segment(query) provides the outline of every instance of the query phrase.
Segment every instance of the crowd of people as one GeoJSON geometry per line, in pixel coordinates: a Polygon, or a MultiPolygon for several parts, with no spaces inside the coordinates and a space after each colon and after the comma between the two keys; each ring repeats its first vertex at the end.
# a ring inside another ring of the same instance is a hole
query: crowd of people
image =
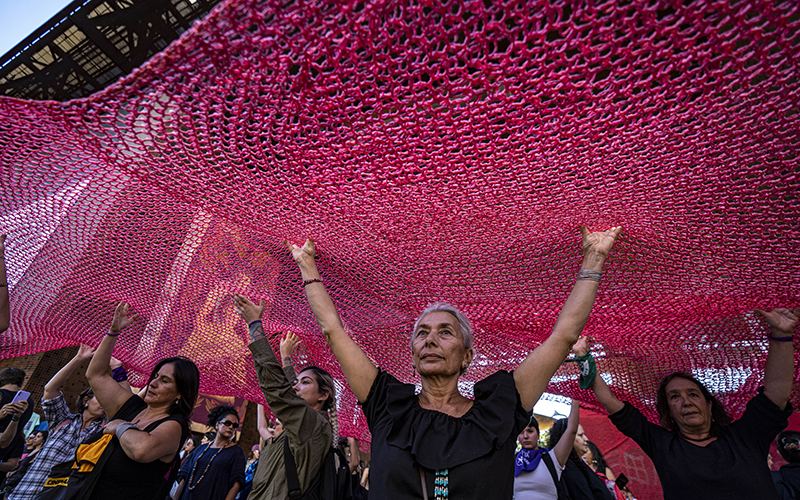
{"type": "MultiPolygon", "coordinates": [[[[209,432],[201,437],[190,434],[189,421],[198,396],[201,375],[195,363],[184,357],[169,357],[156,363],[144,388],[134,394],[122,363],[113,357],[116,340],[139,316],[125,303],[118,304],[107,334],[96,348],[85,346],[45,385],[41,403],[44,423],[25,437],[22,431],[32,414],[34,402],[22,389],[26,373],[16,367],[0,370],[0,471],[5,474],[1,495],[10,500],[90,499],[203,500],[331,498],[426,499],[470,498],[531,500],[569,498],[576,500],[633,500],[623,472],[610,469],[600,449],[589,441],[580,422],[580,404],[573,400],[569,417],[554,421],[544,441],[532,409],[553,376],[572,351],[580,372],[579,387],[593,392],[619,430],[634,440],[653,461],[666,499],[795,499],[800,491],[800,432],[785,431],[792,408],[788,401],[794,378],[793,336],[800,309],[759,310],[770,330],[763,385],[736,422],[701,382],[689,373],[676,372],[663,379],[655,394],[659,425],[649,422],[635,406],[617,399],[597,371],[588,341],[581,335],[596,298],[603,267],[621,228],[592,233],[582,227],[583,263],[550,335],[511,372],[501,370],[474,384],[474,399],[461,394],[458,383],[473,361],[473,330],[467,317],[450,303],[434,303],[419,314],[409,339],[413,367],[420,379],[419,390],[378,367],[347,333],[316,266],[314,242],[287,246],[297,264],[311,310],[364,413],[372,435],[370,467],[361,467],[358,440],[339,436],[336,386],[329,372],[315,366],[294,367],[292,354],[302,340],[294,333],[284,332],[277,356],[267,340],[262,322],[265,306],[240,293],[233,296],[234,308],[247,325],[255,371],[265,400],[276,420],[268,421],[264,407],[258,406],[257,425],[260,442],[246,453],[236,440],[241,418],[235,406],[217,406],[208,413],[209,432]],[[66,381],[88,359],[87,386],[75,401],[76,413],[72,413],[61,391],[66,381]],[[766,461],[772,441],[789,464],[772,473],[766,461]]],[[[0,284],[0,328],[9,327],[7,283],[0,284]]],[[[5,280],[4,238],[0,237],[0,279],[5,280]]]]}

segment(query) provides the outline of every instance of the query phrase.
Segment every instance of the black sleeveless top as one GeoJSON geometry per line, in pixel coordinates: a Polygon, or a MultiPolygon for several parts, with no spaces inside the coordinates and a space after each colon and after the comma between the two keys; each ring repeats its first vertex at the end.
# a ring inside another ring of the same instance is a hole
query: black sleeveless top
{"type": "MultiPolygon", "coordinates": [[[[157,498],[161,500],[166,497],[167,487],[167,477],[175,461],[167,464],[158,459],[148,463],[140,463],[127,456],[115,435],[113,439],[115,445],[114,449],[102,471],[90,500],[148,500],[157,498]]],[[[138,395],[133,395],[112,418],[132,421],[147,405],[138,395]]],[[[177,453],[187,438],[189,433],[188,424],[183,415],[171,415],[147,426],[143,431],[150,432],[163,423],[172,420],[177,421],[181,426],[181,438],[175,451],[177,460],[177,453]]],[[[90,442],[102,436],[101,432],[86,441],[90,442]]]]}

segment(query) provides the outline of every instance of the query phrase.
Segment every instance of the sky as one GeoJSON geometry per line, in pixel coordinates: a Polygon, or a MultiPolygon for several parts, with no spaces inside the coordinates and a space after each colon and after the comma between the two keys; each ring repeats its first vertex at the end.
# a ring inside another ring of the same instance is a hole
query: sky
{"type": "Polygon", "coordinates": [[[0,55],[4,54],[11,49],[71,2],[67,0],[0,0],[0,55]]]}

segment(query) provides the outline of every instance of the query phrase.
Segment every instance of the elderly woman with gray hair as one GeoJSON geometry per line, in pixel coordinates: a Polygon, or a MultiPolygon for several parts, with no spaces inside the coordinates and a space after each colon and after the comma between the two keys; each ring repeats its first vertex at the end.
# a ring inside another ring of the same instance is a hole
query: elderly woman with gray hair
{"type": "Polygon", "coordinates": [[[307,240],[303,247],[286,243],[300,269],[306,293],[316,319],[342,369],[353,392],[363,407],[372,436],[371,486],[370,498],[391,499],[452,498],[511,499],[513,494],[516,437],[529,422],[529,413],[582,331],[594,303],[603,265],[621,228],[591,233],[582,226],[584,259],[577,280],[548,339],[528,354],[525,360],[511,373],[501,370],[474,385],[474,400],[463,396],[458,390],[458,381],[473,359],[472,330],[469,320],[457,309],[449,304],[437,303],[425,309],[415,323],[411,341],[413,365],[421,380],[421,391],[416,395],[414,385],[401,383],[393,376],[375,366],[362,350],[346,333],[338,313],[322,281],[314,260],[316,252],[313,241],[307,240]]]}

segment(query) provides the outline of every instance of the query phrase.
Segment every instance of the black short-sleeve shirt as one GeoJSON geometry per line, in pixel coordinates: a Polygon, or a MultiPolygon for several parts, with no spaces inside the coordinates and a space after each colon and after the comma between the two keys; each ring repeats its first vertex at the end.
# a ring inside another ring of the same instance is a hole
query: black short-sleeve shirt
{"type": "MultiPolygon", "coordinates": [[[[28,406],[25,412],[21,416],[17,427],[19,431],[6,448],[0,448],[0,461],[4,461],[15,458],[20,458],[24,450],[24,438],[21,431],[30,419],[33,411],[34,403],[32,397],[27,397],[28,406]]],[[[0,389],[0,407],[10,403],[16,394],[16,391],[0,389]]],[[[9,415],[0,420],[0,433],[5,430],[13,416],[9,415]]]]}
{"type": "Polygon", "coordinates": [[[422,499],[420,467],[424,470],[429,499],[434,497],[434,482],[437,470],[447,470],[449,498],[479,498],[483,500],[510,500],[513,496],[514,465],[516,438],[529,421],[529,415],[522,407],[512,374],[501,370],[474,385],[474,406],[460,419],[440,412],[421,408],[413,385],[401,383],[390,374],[380,371],[363,406],[372,437],[369,498],[391,500],[422,499]]]}
{"type": "Polygon", "coordinates": [[[764,395],[762,387],[756,396],[749,401],[742,417],[729,425],[715,441],[703,447],[681,438],[676,432],[669,431],[648,421],[638,410],[628,403],[619,411],[610,415],[610,419],[621,432],[634,440],[653,461],[661,482],[665,500],[706,500],[710,499],[743,500],[777,500],[777,495],[766,460],[772,440],[787,426],[792,407],[789,403],[783,411],[764,395]]]}

